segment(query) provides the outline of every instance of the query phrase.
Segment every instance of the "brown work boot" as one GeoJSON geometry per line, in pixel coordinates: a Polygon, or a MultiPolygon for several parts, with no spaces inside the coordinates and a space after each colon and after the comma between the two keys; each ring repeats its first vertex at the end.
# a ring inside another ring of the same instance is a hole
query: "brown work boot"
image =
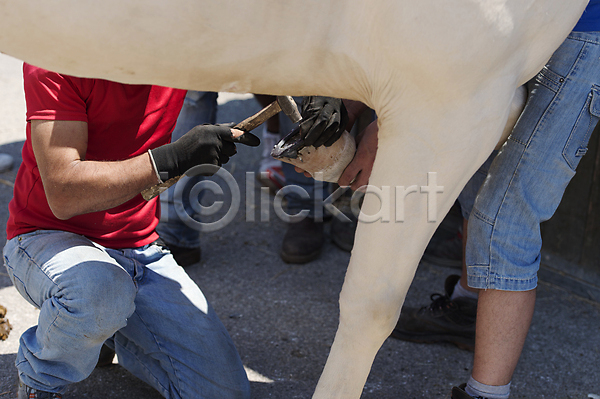
{"type": "Polygon", "coordinates": [[[301,264],[309,262],[319,257],[322,249],[324,239],[323,228],[323,222],[317,222],[311,218],[306,218],[296,223],[289,223],[287,230],[284,236],[280,256],[287,263],[294,263],[301,264]]]}

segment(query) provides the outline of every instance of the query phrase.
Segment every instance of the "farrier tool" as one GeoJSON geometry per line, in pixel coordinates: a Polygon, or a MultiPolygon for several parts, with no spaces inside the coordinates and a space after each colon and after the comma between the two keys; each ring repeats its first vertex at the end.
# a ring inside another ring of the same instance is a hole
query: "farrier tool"
{"type": "MultiPolygon", "coordinates": [[[[275,101],[270,104],[257,113],[244,120],[233,127],[233,129],[241,130],[245,132],[249,132],[259,126],[273,116],[282,111],[295,123],[301,120],[301,116],[297,106],[292,97],[288,96],[277,96],[275,101]]],[[[151,187],[141,192],[143,198],[148,201],[159,195],[173,185],[176,184],[183,175],[181,175],[170,179],[164,182],[151,187]]]]}

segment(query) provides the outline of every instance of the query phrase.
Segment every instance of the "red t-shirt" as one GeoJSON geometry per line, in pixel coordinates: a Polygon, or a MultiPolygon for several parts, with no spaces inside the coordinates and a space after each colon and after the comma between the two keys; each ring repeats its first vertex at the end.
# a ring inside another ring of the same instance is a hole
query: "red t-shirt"
{"type": "MultiPolygon", "coordinates": [[[[81,121],[88,123],[88,144],[85,160],[114,161],[127,159],[169,142],[171,134],[182,106],[185,94],[184,90],[145,85],[129,85],[97,79],[78,78],[59,74],[24,64],[24,84],[27,107],[27,119],[81,121]]],[[[13,198],[9,205],[9,219],[7,223],[7,237],[11,239],[17,235],[41,229],[63,230],[83,235],[108,248],[123,248],[144,246],[158,238],[154,228],[158,225],[160,210],[157,198],[147,202],[139,195],[119,206],[108,210],[76,216],[66,220],[58,220],[49,208],[31,143],[31,128],[28,122],[26,139],[22,152],[23,161],[17,174],[13,198]]]]}

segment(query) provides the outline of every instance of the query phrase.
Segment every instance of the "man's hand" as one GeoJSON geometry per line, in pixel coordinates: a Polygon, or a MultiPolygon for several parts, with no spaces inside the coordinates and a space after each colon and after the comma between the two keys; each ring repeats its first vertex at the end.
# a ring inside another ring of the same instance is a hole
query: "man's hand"
{"type": "Polygon", "coordinates": [[[322,145],[330,146],[337,141],[346,128],[348,121],[348,113],[341,99],[329,97],[315,96],[304,97],[301,108],[302,120],[300,123],[300,130],[305,146],[311,146],[318,147],[322,145]]]}
{"type": "MultiPolygon", "coordinates": [[[[368,125],[367,128],[356,137],[357,150],[352,160],[348,165],[338,180],[339,186],[350,186],[353,191],[356,191],[367,185],[371,174],[378,146],[378,131],[377,120],[368,125]]],[[[302,169],[296,166],[295,171],[299,173],[303,173],[306,177],[312,177],[309,173],[302,169]]]]}
{"type": "Polygon", "coordinates": [[[235,143],[240,143],[252,146],[257,146],[261,143],[257,136],[250,133],[245,133],[239,130],[235,130],[226,125],[200,125],[192,129],[175,142],[150,150],[160,177],[164,181],[183,174],[192,167],[203,164],[210,164],[220,166],[228,162],[229,158],[236,153],[235,143]]]}
{"type": "Polygon", "coordinates": [[[367,185],[371,174],[377,150],[378,142],[378,130],[377,121],[373,121],[356,139],[357,143],[357,150],[353,159],[343,172],[338,182],[339,186],[350,186],[352,190],[357,191],[362,187],[367,185]]]}

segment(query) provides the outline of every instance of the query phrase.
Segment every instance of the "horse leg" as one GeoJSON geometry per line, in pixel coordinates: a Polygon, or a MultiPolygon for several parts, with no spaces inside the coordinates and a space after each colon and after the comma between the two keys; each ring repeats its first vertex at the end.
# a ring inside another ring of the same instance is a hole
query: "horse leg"
{"type": "Polygon", "coordinates": [[[467,119],[471,112],[481,112],[481,95],[477,100],[449,112],[429,108],[433,114],[412,117],[408,113],[397,119],[380,121],[378,152],[370,182],[378,193],[366,192],[354,247],[340,296],[340,316],[339,325],[329,357],[313,397],[318,399],[345,398],[359,398],[376,354],[395,326],[406,294],[412,281],[420,259],[430,238],[470,177],[485,160],[496,145],[506,119],[513,90],[508,89],[503,92],[492,91],[489,102],[490,110],[497,109],[499,114],[467,119]],[[368,223],[369,217],[380,218],[377,222],[368,223]]]}

